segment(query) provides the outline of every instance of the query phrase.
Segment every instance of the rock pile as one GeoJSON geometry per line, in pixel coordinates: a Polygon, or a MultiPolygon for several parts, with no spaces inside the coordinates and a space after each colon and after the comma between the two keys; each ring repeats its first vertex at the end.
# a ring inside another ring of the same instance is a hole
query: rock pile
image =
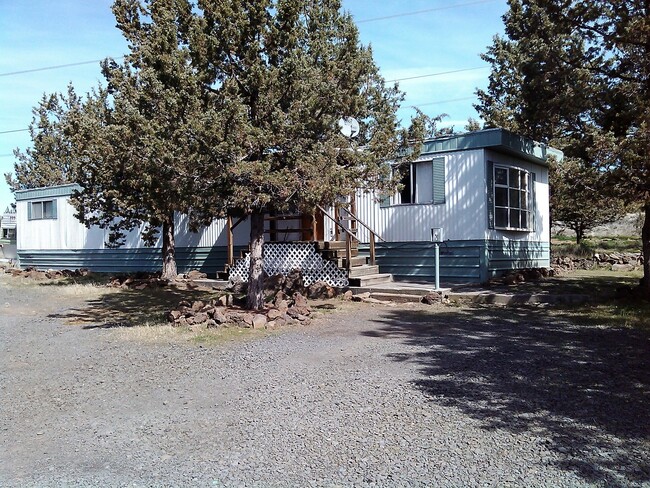
{"type": "Polygon", "coordinates": [[[5,270],[5,272],[15,277],[21,277],[39,280],[81,277],[87,276],[92,273],[88,269],[67,270],[69,269],[57,270],[50,269],[43,271],[30,266],[24,269],[10,268],[5,270]]]}
{"type": "Polygon", "coordinates": [[[565,272],[577,270],[582,270],[598,268],[607,268],[616,271],[632,271],[643,264],[643,257],[641,253],[615,253],[595,253],[590,257],[571,257],[567,256],[559,257],[553,257],[551,261],[552,268],[557,272],[565,272]]]}
{"type": "Polygon", "coordinates": [[[111,277],[107,285],[108,287],[117,288],[141,290],[148,288],[158,288],[167,286],[170,282],[167,280],[162,280],[160,272],[137,272],[132,274],[116,275],[111,277]]]}
{"type": "MultiPolygon", "coordinates": [[[[289,296],[293,296],[296,292],[311,299],[329,299],[337,296],[341,290],[333,287],[322,281],[317,281],[309,286],[305,286],[301,270],[295,269],[286,275],[279,274],[268,277],[265,277],[264,284],[265,293],[268,299],[274,296],[280,291],[289,296]]],[[[226,288],[227,291],[236,294],[242,294],[246,292],[247,284],[241,281],[231,281],[226,288]]]]}
{"type": "Polygon", "coordinates": [[[496,278],[489,281],[489,285],[514,285],[529,282],[539,281],[555,275],[554,269],[544,268],[524,268],[526,269],[514,270],[499,278],[496,278]]]}
{"type": "Polygon", "coordinates": [[[237,327],[258,329],[263,327],[268,329],[293,324],[306,324],[310,323],[311,310],[303,294],[296,292],[290,297],[282,291],[278,291],[273,301],[265,309],[257,311],[244,310],[232,306],[232,295],[228,294],[223,295],[217,299],[207,302],[199,300],[193,302],[185,301],[180,302],[178,308],[167,312],[167,319],[175,326],[185,326],[193,329],[200,328],[237,327]]]}

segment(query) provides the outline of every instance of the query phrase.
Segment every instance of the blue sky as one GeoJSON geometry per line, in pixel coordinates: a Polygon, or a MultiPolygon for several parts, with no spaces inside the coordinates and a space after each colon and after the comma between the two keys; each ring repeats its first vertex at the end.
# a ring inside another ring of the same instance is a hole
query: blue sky
{"type": "MultiPolygon", "coordinates": [[[[406,99],[399,115],[406,123],[413,112],[408,106],[417,105],[428,115],[449,114],[446,123],[461,130],[469,117],[477,117],[473,107],[475,89],[486,87],[489,70],[478,56],[491,42],[492,36],[503,31],[501,16],[507,11],[506,0],[343,0],[344,8],[352,13],[359,26],[363,43],[372,45],[375,59],[387,80],[420,77],[399,82],[401,89],[406,92],[406,99]],[[457,72],[433,76],[424,75],[451,72],[457,72]]],[[[13,149],[30,147],[30,139],[26,130],[32,118],[31,111],[44,93],[65,91],[70,81],[79,93],[84,93],[102,80],[98,63],[16,74],[15,72],[103,59],[108,56],[118,57],[126,52],[126,44],[117,28],[110,8],[113,0],[43,0],[17,1],[1,0],[0,5],[0,138],[0,175],[13,170],[13,149]]],[[[3,177],[0,182],[0,212],[14,199],[3,177]]]]}

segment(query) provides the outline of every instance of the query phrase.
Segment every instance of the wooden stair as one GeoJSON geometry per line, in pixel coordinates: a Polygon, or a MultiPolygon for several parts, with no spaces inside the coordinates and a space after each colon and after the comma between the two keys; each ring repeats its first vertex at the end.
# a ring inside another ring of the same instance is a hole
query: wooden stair
{"type": "MultiPolygon", "coordinates": [[[[379,284],[392,282],[392,274],[380,273],[378,265],[372,265],[368,264],[368,257],[359,255],[358,246],[356,242],[352,242],[352,246],[348,279],[350,286],[370,286],[379,284]]],[[[347,268],[347,260],[346,241],[321,241],[317,243],[319,251],[324,258],[335,262],[339,268],[347,268]]]]}

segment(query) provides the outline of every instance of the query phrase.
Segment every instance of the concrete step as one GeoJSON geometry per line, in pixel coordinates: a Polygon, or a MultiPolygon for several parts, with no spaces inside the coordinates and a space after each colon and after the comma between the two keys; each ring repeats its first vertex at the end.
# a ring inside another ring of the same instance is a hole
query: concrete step
{"type": "Polygon", "coordinates": [[[359,287],[365,287],[374,285],[382,283],[387,283],[392,282],[392,275],[384,273],[384,274],[379,273],[377,274],[367,275],[359,277],[353,278],[349,278],[349,285],[359,287]]]}
{"type": "Polygon", "coordinates": [[[351,268],[349,274],[349,278],[353,278],[370,275],[375,274],[379,274],[379,265],[371,265],[363,264],[363,265],[351,268]]]}

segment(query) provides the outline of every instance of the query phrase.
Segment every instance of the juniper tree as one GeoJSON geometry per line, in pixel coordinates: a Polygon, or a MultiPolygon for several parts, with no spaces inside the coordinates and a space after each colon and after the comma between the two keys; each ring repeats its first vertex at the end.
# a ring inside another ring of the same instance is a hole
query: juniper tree
{"type": "Polygon", "coordinates": [[[64,133],[68,112],[81,104],[81,98],[76,94],[71,84],[66,94],[44,94],[36,107],[32,110],[33,118],[29,126],[29,132],[34,146],[23,151],[19,149],[14,150],[16,161],[14,165],[14,174],[9,173],[5,174],[5,178],[12,191],[18,190],[73,183],[77,161],[72,148],[67,142],[64,133]]]}
{"type": "Polygon", "coordinates": [[[650,293],[650,165],[647,141],[648,102],[650,94],[649,62],[650,30],[648,6],[641,0],[562,1],[558,0],[509,0],[509,10],[504,16],[507,37],[496,37],[483,58],[493,66],[487,91],[478,91],[480,103],[476,107],[488,124],[499,125],[562,148],[567,157],[567,171],[551,171],[553,219],[574,218],[582,212],[583,225],[591,225],[603,217],[614,217],[622,202],[643,205],[647,223],[643,232],[645,292],[650,293]],[[591,185],[578,180],[591,175],[591,185]],[[568,183],[557,177],[572,178],[568,183]],[[588,187],[598,186],[589,194],[588,187]]]}
{"type": "Polygon", "coordinates": [[[73,142],[80,164],[76,179],[83,189],[73,195],[72,201],[78,211],[77,217],[88,225],[98,225],[109,229],[109,245],[118,246],[123,243],[125,232],[141,227],[143,240],[151,246],[162,236],[162,277],[172,279],[177,273],[175,257],[174,216],[178,213],[189,215],[191,229],[210,222],[220,211],[206,192],[205,181],[214,181],[222,163],[217,136],[220,130],[205,131],[206,126],[220,127],[225,123],[217,105],[207,105],[201,76],[192,65],[187,37],[194,14],[190,3],[184,0],[117,0],[112,7],[118,26],[129,43],[130,52],[121,64],[109,59],[101,64],[107,87],[93,92],[82,106],[69,115],[69,137],[73,142]]]}
{"type": "Polygon", "coordinates": [[[226,0],[218,2],[199,0],[197,22],[191,43],[193,58],[216,105],[229,107],[237,126],[226,138],[227,150],[233,155],[225,166],[228,184],[216,183],[211,192],[228,210],[251,216],[251,259],[247,305],[250,309],[262,307],[262,248],[264,240],[264,213],[274,211],[313,211],[316,205],[328,205],[362,187],[384,189],[393,184],[386,161],[395,160],[403,140],[395,114],[402,97],[396,86],[387,87],[373,60],[371,48],[361,45],[356,27],[349,14],[342,12],[339,0],[226,0]],[[339,133],[337,121],[342,117],[355,117],[360,123],[360,133],[353,141],[339,133]]]}

